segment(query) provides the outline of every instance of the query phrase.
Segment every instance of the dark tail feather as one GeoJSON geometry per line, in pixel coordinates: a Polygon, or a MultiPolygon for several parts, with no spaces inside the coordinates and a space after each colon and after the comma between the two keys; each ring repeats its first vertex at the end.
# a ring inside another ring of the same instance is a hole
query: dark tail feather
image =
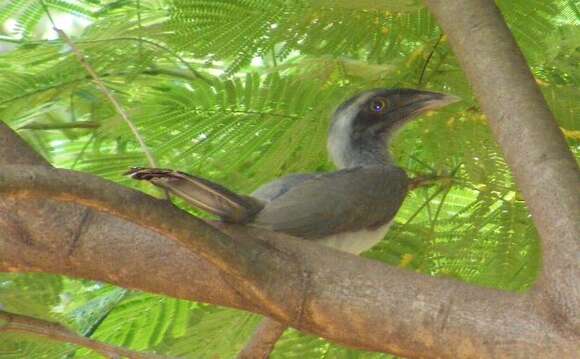
{"type": "Polygon", "coordinates": [[[172,193],[184,199],[193,206],[197,208],[218,216],[225,222],[238,223],[247,223],[263,208],[263,204],[255,198],[247,196],[239,195],[220,185],[199,177],[194,176],[181,172],[167,169],[151,168],[133,168],[125,174],[136,180],[145,180],[157,186],[168,190],[172,193]]]}

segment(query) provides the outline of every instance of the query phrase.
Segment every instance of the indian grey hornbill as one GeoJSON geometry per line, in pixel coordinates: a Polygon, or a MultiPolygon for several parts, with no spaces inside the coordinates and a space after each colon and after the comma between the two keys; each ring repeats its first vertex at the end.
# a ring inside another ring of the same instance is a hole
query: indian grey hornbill
{"type": "Polygon", "coordinates": [[[337,168],[335,172],[323,173],[295,174],[283,177],[264,185],[248,196],[235,193],[220,185],[199,177],[172,170],[151,168],[133,168],[127,173],[134,179],[148,181],[184,199],[193,206],[220,217],[223,221],[268,229],[313,241],[344,251],[357,254],[369,249],[384,237],[407,193],[409,181],[404,171],[395,165],[388,148],[389,141],[397,130],[420,114],[458,101],[457,97],[432,92],[409,89],[375,89],[358,94],[346,101],[335,111],[328,136],[328,151],[337,168]]]}

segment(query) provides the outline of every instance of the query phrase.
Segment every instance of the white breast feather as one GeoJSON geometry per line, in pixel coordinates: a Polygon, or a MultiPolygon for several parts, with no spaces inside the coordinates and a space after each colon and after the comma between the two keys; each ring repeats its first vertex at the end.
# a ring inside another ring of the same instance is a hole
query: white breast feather
{"type": "Polygon", "coordinates": [[[350,232],[340,233],[316,240],[316,243],[342,251],[354,254],[359,254],[369,249],[383,239],[392,223],[391,221],[373,230],[362,230],[354,232],[350,232]]]}

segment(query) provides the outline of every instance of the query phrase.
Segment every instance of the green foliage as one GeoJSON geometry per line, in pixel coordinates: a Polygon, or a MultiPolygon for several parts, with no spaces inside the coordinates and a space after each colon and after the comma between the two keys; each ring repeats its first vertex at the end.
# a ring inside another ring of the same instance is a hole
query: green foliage
{"type": "Polygon", "coordinates": [[[2,305],[2,309],[19,314],[24,314],[47,320],[57,319],[59,317],[52,310],[60,301],[60,294],[63,290],[63,280],[61,277],[44,274],[38,274],[33,277],[6,273],[0,274],[0,302],[2,305]]]}
{"type": "MultiPolygon", "coordinates": [[[[12,19],[16,20],[15,28],[18,33],[25,38],[32,36],[38,25],[44,17],[45,13],[41,2],[36,0],[10,0],[0,7],[0,24],[4,23],[7,19],[12,19]]],[[[50,9],[75,15],[81,17],[90,17],[92,8],[88,2],[77,2],[73,0],[44,0],[45,6],[50,9]]]]}
{"type": "MultiPolygon", "coordinates": [[[[342,100],[362,89],[378,87],[419,87],[462,96],[463,102],[408,126],[392,146],[399,163],[411,174],[440,174],[454,178],[411,193],[386,239],[364,256],[390,264],[435,276],[451,277],[479,285],[521,292],[531,288],[537,276],[541,255],[537,236],[528,212],[458,64],[437,24],[419,1],[234,0],[140,0],[44,0],[51,14],[83,19],[90,24],[81,30],[66,29],[76,45],[126,110],[161,165],[199,174],[245,193],[272,179],[293,172],[326,171],[333,167],[326,157],[325,138],[331,112],[342,100]]],[[[126,180],[121,174],[129,167],[148,164],[133,134],[92,82],[68,46],[60,40],[50,40],[44,10],[37,0],[16,0],[0,6],[0,22],[14,22],[16,32],[4,31],[0,37],[0,117],[57,166],[89,172],[154,193],[149,187],[126,180]]],[[[234,357],[257,325],[258,317],[233,310],[139,293],[91,282],[37,274],[0,276],[0,303],[6,310],[60,322],[86,336],[113,344],[187,358],[234,357]]],[[[580,12],[572,1],[506,0],[497,1],[576,156],[580,154],[580,110],[578,86],[580,79],[580,12]]],[[[345,349],[317,338],[288,330],[278,344],[272,358],[386,358],[390,356],[345,349]]],[[[1,334],[0,358],[97,358],[95,353],[69,345],[50,343],[39,338],[1,334]]]]}
{"type": "MultiPolygon", "coordinates": [[[[198,306],[194,303],[141,293],[124,294],[122,299],[117,301],[106,313],[106,318],[100,321],[99,325],[93,328],[90,336],[94,339],[140,351],[149,350],[176,337],[184,337],[198,306]]],[[[75,353],[74,358],[99,358],[99,356],[86,349],[82,349],[75,353]]]]}
{"type": "Polygon", "coordinates": [[[185,330],[183,334],[168,340],[155,348],[159,351],[180,358],[233,358],[243,347],[250,337],[260,320],[260,316],[234,310],[204,306],[200,306],[190,313],[191,317],[190,327],[185,330]],[[209,333],[215,333],[218,335],[206,335],[209,333]]]}

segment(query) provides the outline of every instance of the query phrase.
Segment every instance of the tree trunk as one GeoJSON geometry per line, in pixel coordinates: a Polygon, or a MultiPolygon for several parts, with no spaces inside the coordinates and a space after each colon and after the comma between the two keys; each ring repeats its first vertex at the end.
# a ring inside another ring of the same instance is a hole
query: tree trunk
{"type": "Polygon", "coordinates": [[[494,2],[489,0],[425,0],[448,36],[449,41],[470,81],[484,112],[488,117],[493,133],[502,150],[527,203],[542,240],[544,266],[539,284],[536,289],[543,292],[543,304],[550,307],[555,321],[564,320],[580,334],[580,176],[577,163],[567,146],[566,142],[533,77],[520,50],[494,2]]]}

